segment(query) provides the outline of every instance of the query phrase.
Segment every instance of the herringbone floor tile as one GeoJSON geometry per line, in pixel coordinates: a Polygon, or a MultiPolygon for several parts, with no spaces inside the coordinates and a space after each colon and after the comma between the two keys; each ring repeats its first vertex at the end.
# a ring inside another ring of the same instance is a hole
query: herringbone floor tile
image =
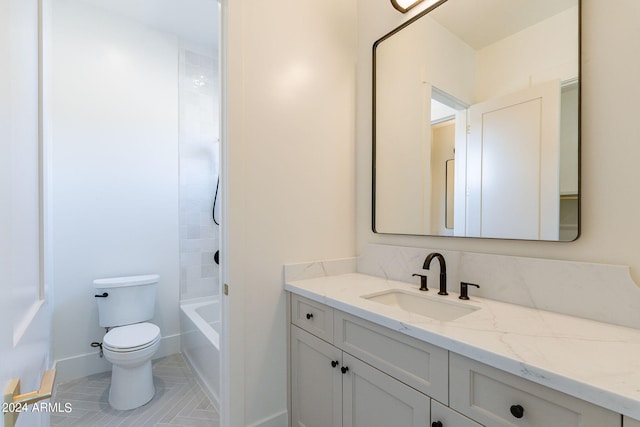
{"type": "Polygon", "coordinates": [[[111,408],[108,403],[108,396],[110,381],[110,372],[93,375],[67,383],[59,385],[54,400],[62,407],[68,403],[72,407],[69,413],[56,413],[51,415],[51,426],[56,427],[76,426],[83,427],[118,427],[133,426],[137,427],[186,426],[219,427],[219,415],[198,383],[181,355],[177,354],[153,361],[153,371],[156,393],[153,399],[145,405],[130,411],[118,411],[111,408]]]}

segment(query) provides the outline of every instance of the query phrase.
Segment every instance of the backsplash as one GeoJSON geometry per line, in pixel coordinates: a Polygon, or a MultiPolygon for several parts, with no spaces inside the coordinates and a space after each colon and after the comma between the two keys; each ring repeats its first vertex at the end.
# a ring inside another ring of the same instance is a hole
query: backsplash
{"type": "Polygon", "coordinates": [[[343,259],[327,260],[304,263],[288,264],[284,265],[284,282],[309,279],[321,277],[352,273],[356,273],[357,262],[357,258],[345,258],[343,259]]]}
{"type": "Polygon", "coordinates": [[[351,268],[350,260],[326,261],[285,266],[285,281],[291,281],[337,274],[356,272],[419,285],[419,277],[412,277],[413,273],[427,274],[430,291],[437,289],[439,268],[435,262],[430,271],[422,270],[425,257],[432,252],[439,252],[445,257],[447,265],[447,283],[449,291],[458,292],[460,280],[480,285],[480,289],[470,288],[471,299],[476,296],[609,323],[640,329],[640,289],[631,278],[628,266],[565,261],[442,250],[373,244],[368,244],[355,263],[355,268],[351,268]]]}

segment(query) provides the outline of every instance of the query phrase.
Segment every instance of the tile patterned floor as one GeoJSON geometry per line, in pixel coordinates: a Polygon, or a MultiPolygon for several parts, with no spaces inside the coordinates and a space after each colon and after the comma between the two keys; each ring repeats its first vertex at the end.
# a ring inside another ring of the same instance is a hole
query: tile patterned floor
{"type": "Polygon", "coordinates": [[[151,427],[172,426],[219,427],[220,423],[218,414],[208,398],[194,378],[180,353],[153,361],[153,371],[156,394],[148,404],[130,411],[118,411],[111,408],[108,403],[108,396],[110,380],[110,372],[93,375],[67,383],[59,385],[54,400],[64,406],[68,401],[72,409],[69,413],[52,414],[51,423],[52,427],[75,426],[87,427],[100,426],[122,426],[151,427]]]}

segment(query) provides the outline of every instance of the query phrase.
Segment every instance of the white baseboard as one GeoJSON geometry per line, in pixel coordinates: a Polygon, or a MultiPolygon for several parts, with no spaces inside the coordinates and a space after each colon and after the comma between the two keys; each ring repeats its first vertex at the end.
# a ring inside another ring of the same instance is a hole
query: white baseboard
{"type": "MultiPolygon", "coordinates": [[[[55,360],[56,378],[56,383],[58,384],[70,381],[87,376],[111,370],[111,364],[103,358],[99,358],[99,351],[88,353],[55,360]]],[[[165,336],[161,338],[160,346],[153,358],[157,359],[181,352],[180,351],[180,334],[175,334],[170,336],[165,336]]]]}
{"type": "Polygon", "coordinates": [[[246,427],[288,427],[288,422],[289,418],[287,410],[281,412],[252,424],[246,427]]]}

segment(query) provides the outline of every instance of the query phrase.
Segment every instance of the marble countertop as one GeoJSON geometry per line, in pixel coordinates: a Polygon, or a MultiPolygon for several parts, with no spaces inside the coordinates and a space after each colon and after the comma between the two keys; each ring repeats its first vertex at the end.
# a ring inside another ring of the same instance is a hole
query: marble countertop
{"type": "Polygon", "coordinates": [[[458,300],[458,294],[450,291],[448,296],[439,296],[436,289],[431,288],[427,294],[418,291],[415,285],[358,273],[350,273],[302,280],[292,280],[285,283],[286,290],[443,348],[633,418],[640,419],[640,330],[565,315],[477,297],[473,295],[475,288],[469,287],[470,301],[458,300]],[[451,321],[439,321],[366,299],[361,296],[392,289],[398,289],[447,301],[475,306],[481,309],[451,321]]]}

